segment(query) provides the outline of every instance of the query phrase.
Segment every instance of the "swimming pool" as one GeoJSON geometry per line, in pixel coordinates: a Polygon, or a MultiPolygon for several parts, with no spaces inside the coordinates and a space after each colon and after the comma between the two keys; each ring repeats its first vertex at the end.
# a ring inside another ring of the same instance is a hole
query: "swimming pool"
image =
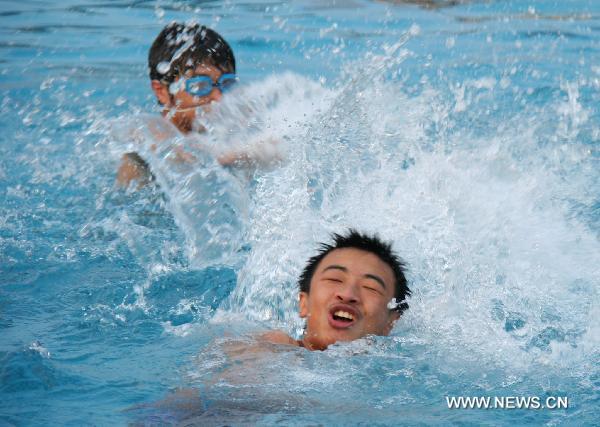
{"type": "Polygon", "coordinates": [[[2,142],[0,148],[0,415],[1,424],[50,425],[174,423],[187,418],[189,425],[287,424],[291,425],[508,424],[592,425],[597,422],[600,397],[599,285],[600,277],[598,143],[600,139],[600,5],[595,1],[469,2],[430,2],[433,7],[370,1],[207,1],[5,2],[0,7],[0,74],[2,142]],[[164,23],[193,18],[216,29],[231,43],[237,58],[242,94],[253,107],[248,119],[239,101],[228,99],[215,111],[209,134],[215,144],[226,134],[241,141],[257,135],[274,135],[285,148],[286,161],[279,167],[258,172],[249,180],[218,176],[208,189],[189,171],[173,171],[158,162],[162,188],[126,192],[114,188],[115,171],[125,146],[113,138],[113,124],[131,123],[157,108],[149,89],[145,63],[148,46],[164,23]],[[319,240],[351,225],[389,238],[408,263],[412,305],[389,337],[370,338],[312,353],[297,349],[249,359],[250,369],[236,371],[220,348],[261,329],[280,328],[297,335],[303,326],[296,314],[296,276],[319,240]],[[223,216],[207,226],[195,212],[205,212],[213,188],[236,215],[238,236],[226,259],[207,258],[206,235],[213,230],[219,242],[223,216]],[[446,396],[569,397],[569,409],[448,409],[446,396]],[[202,400],[199,411],[183,413],[144,405],[164,399],[178,387],[195,389],[202,400]]]}

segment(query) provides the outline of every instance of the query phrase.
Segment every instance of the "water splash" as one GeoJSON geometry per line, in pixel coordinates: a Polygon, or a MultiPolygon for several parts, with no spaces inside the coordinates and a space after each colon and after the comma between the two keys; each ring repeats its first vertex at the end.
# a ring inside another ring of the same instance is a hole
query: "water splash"
{"type": "MultiPolygon", "coordinates": [[[[253,319],[283,325],[293,334],[303,327],[296,314],[296,280],[305,260],[328,233],[352,226],[382,235],[395,243],[398,252],[408,260],[414,297],[397,333],[431,345],[443,353],[456,352],[459,360],[478,360],[482,369],[485,363],[527,371],[556,351],[581,352],[569,365],[590,359],[598,350],[589,335],[590,317],[596,310],[600,245],[586,224],[571,214],[575,205],[588,202],[595,178],[588,146],[573,139],[576,133],[568,132],[571,145],[546,139],[553,129],[531,125],[534,121],[568,123],[568,129],[589,133],[586,108],[578,104],[576,91],[567,89],[570,108],[553,108],[564,101],[554,98],[525,115],[513,112],[489,117],[498,122],[487,130],[473,129],[462,118],[480,107],[481,96],[457,109],[454,97],[447,97],[448,88],[425,83],[419,94],[407,95],[400,81],[385,76],[411,52],[395,48],[393,57],[367,55],[364,65],[353,67],[328,109],[315,117],[304,133],[290,140],[287,164],[262,176],[257,182],[248,227],[250,250],[229,305],[253,319]],[[367,69],[375,78],[360,78],[367,69]]],[[[492,95],[510,88],[490,78],[472,82],[470,90],[492,95]]]]}

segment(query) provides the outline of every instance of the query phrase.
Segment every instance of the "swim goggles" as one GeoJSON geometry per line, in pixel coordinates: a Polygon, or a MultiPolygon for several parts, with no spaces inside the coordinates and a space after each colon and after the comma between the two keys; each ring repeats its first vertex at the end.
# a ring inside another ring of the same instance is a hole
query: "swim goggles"
{"type": "Polygon", "coordinates": [[[222,74],[217,82],[213,82],[212,78],[205,75],[201,75],[185,79],[185,91],[191,95],[201,97],[209,95],[214,88],[218,88],[223,93],[230,89],[237,81],[236,74],[222,74]]]}

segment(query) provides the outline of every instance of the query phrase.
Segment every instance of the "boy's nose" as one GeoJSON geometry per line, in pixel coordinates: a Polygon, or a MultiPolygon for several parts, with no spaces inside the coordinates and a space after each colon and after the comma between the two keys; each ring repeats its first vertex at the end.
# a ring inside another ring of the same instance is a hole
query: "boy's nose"
{"type": "Polygon", "coordinates": [[[340,286],[336,292],[336,298],[346,303],[355,303],[360,301],[360,297],[359,293],[358,288],[355,284],[349,283],[342,286],[340,286]]]}
{"type": "Polygon", "coordinates": [[[210,100],[213,101],[220,101],[222,97],[222,92],[217,88],[213,88],[210,94],[209,95],[210,100]]]}

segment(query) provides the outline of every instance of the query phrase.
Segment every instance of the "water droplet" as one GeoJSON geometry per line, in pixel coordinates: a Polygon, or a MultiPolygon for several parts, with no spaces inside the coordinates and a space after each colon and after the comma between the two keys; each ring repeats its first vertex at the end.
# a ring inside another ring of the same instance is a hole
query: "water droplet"
{"type": "Polygon", "coordinates": [[[415,36],[419,35],[421,30],[419,25],[415,24],[414,24],[410,27],[409,32],[411,36],[415,36]]]}
{"type": "Polygon", "coordinates": [[[161,62],[157,65],[156,70],[161,74],[166,74],[169,72],[170,68],[170,63],[165,61],[161,62]]]}

